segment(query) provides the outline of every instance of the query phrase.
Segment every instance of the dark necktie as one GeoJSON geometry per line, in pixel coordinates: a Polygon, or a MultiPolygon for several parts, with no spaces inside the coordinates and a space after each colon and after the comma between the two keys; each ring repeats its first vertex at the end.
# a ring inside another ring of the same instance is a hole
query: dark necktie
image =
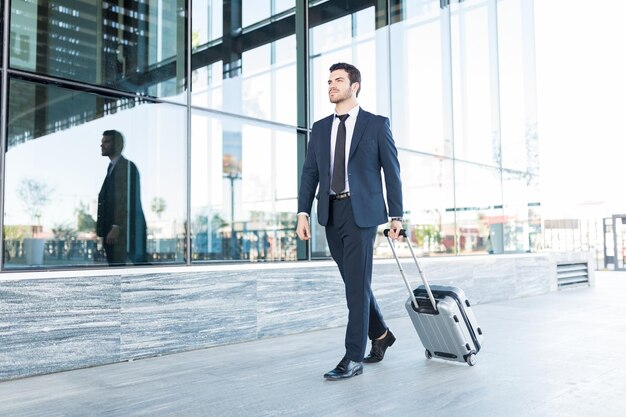
{"type": "Polygon", "coordinates": [[[331,183],[333,191],[338,194],[344,191],[345,187],[345,155],[346,131],[345,120],[349,117],[348,113],[343,115],[336,115],[340,120],[337,133],[335,148],[333,170],[333,175],[331,183]]]}
{"type": "Polygon", "coordinates": [[[107,169],[107,176],[109,176],[112,170],[113,166],[112,162],[110,162],[107,169]]]}

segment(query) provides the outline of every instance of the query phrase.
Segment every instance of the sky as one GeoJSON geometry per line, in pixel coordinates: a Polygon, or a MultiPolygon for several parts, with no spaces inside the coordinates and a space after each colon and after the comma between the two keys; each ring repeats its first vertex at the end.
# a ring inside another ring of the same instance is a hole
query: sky
{"type": "Polygon", "coordinates": [[[535,0],[535,37],[537,69],[538,129],[540,144],[542,202],[544,218],[587,217],[599,218],[607,215],[626,213],[626,193],[623,183],[626,153],[626,56],[624,44],[626,29],[622,19],[626,14],[626,3],[622,0],[608,0],[601,3],[578,0],[563,2],[535,0]]]}

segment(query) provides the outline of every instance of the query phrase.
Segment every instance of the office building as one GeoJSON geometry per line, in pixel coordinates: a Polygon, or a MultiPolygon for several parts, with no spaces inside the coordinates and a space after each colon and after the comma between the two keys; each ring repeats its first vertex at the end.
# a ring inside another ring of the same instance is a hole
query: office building
{"type": "MultiPolygon", "coordinates": [[[[92,354],[57,367],[50,363],[17,373],[24,375],[183,350],[282,333],[275,321],[263,329],[258,307],[247,304],[272,283],[258,278],[265,271],[310,271],[310,264],[330,258],[321,227],[314,225],[310,247],[295,237],[298,181],[311,124],[334,111],[327,98],[328,67],[335,62],[351,62],[362,71],[363,81],[359,102],[364,109],[390,117],[402,168],[407,227],[420,254],[457,260],[472,255],[509,254],[502,262],[537,252],[541,231],[533,17],[533,2],[524,0],[242,0],[146,1],[6,0],[2,1],[3,31],[1,102],[2,144],[1,174],[2,275],[6,297],[16,302],[2,314],[15,321],[21,308],[43,311],[40,323],[47,322],[56,302],[85,317],[79,328],[96,315],[104,331],[89,341],[92,354]],[[101,140],[106,130],[120,131],[125,138],[123,155],[137,166],[140,180],[137,186],[146,227],[146,257],[127,265],[110,267],[96,232],[98,199],[109,161],[101,152],[101,140]],[[185,333],[181,343],[139,341],[146,318],[134,320],[148,305],[166,309],[186,326],[190,321],[176,314],[177,296],[149,303],[160,290],[179,295],[193,288],[201,301],[197,314],[227,315],[220,327],[234,329],[231,335],[204,332],[205,321],[185,333]],[[47,293],[43,310],[25,306],[47,293]],[[143,290],[147,298],[129,307],[131,298],[143,290]]],[[[379,238],[376,245],[376,258],[390,258],[386,240],[379,238]]],[[[5,368],[0,377],[16,376],[5,368]]]]}

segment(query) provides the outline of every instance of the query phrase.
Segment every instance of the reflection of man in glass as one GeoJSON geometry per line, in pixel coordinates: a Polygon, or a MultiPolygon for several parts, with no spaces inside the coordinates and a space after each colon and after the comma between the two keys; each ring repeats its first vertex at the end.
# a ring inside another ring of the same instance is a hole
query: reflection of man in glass
{"type": "Polygon", "coordinates": [[[117,130],[105,130],[101,142],[101,155],[110,158],[108,170],[98,197],[97,230],[97,235],[103,238],[103,244],[109,265],[125,265],[128,259],[134,264],[146,262],[146,224],[140,197],[140,177],[136,165],[121,155],[124,145],[124,136],[117,130]]]}

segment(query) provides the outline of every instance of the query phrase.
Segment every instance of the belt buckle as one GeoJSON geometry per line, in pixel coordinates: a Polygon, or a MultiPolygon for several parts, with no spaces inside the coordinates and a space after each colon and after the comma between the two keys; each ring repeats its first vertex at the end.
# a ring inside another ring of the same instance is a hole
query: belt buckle
{"type": "Polygon", "coordinates": [[[345,199],[349,197],[350,197],[350,192],[347,191],[345,192],[333,195],[330,196],[331,201],[335,201],[345,199]]]}

